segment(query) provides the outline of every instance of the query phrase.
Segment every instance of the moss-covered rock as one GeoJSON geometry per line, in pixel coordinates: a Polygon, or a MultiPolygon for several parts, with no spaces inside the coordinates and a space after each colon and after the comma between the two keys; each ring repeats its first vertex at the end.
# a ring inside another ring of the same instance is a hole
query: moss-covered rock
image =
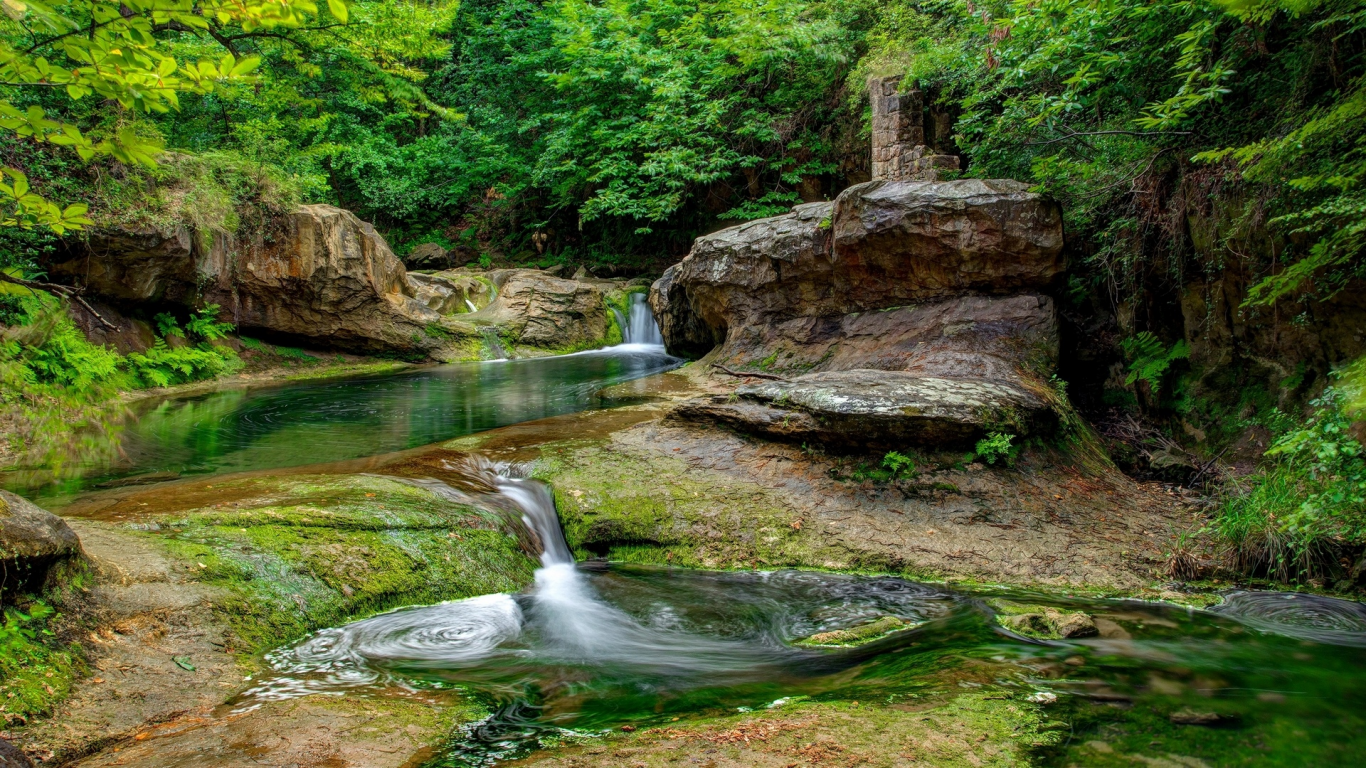
{"type": "Polygon", "coordinates": [[[852,647],[866,644],[907,628],[911,627],[914,623],[895,616],[884,616],[869,622],[846,629],[818,633],[794,642],[794,645],[805,647],[852,647]]]}
{"type": "MultiPolygon", "coordinates": [[[[226,590],[216,606],[226,621],[249,646],[259,650],[273,647],[315,629],[401,605],[424,603],[520,589],[530,582],[535,564],[487,513],[446,500],[424,489],[383,477],[355,475],[283,478],[262,496],[196,509],[175,520],[152,526],[173,555],[200,569],[199,581],[226,590]]],[[[231,483],[223,485],[224,498],[232,496],[231,483]]]]}
{"type": "Polygon", "coordinates": [[[1074,639],[1096,636],[1100,633],[1095,622],[1087,613],[1064,611],[1051,606],[1025,604],[1004,600],[991,600],[990,605],[997,613],[998,620],[1002,626],[1024,636],[1047,640],[1074,639]]]}

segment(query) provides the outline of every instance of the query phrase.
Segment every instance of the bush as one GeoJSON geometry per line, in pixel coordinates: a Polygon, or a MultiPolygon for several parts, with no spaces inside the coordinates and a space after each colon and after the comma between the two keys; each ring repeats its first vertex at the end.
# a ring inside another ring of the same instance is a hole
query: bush
{"type": "Polygon", "coordinates": [[[159,339],[146,353],[132,353],[127,356],[127,365],[136,377],[139,384],[146,387],[162,387],[206,379],[235,372],[241,368],[241,361],[233,350],[204,343],[193,347],[169,348],[164,341],[159,339]]]}
{"type": "Polygon", "coordinates": [[[1311,403],[1315,410],[1302,427],[1290,430],[1275,440],[1265,455],[1274,463],[1223,499],[1209,527],[1229,549],[1231,564],[1243,571],[1288,581],[1338,573],[1344,564],[1340,560],[1344,551],[1366,546],[1366,450],[1350,432],[1352,418],[1345,389],[1335,386],[1311,403]]]}

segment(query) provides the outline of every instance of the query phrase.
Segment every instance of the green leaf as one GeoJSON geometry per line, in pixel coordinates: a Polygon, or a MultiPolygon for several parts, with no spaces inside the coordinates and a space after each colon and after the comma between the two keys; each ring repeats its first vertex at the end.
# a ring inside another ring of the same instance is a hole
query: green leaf
{"type": "Polygon", "coordinates": [[[343,0],[328,0],[328,7],[332,14],[342,23],[347,23],[348,19],[348,10],[343,0]]]}

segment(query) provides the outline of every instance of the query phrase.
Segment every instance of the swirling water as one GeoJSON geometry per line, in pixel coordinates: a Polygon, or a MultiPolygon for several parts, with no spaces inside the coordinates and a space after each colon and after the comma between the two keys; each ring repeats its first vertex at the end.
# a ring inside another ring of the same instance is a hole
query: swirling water
{"type": "Polygon", "coordinates": [[[1132,764],[1126,754],[1189,765],[1354,765],[1366,744],[1366,657],[1366,615],[1356,603],[1301,595],[1236,592],[1216,611],[1200,611],[1132,601],[1060,598],[1034,594],[959,590],[896,579],[795,571],[722,572],[572,562],[546,488],[509,467],[475,461],[463,468],[468,479],[458,489],[431,479],[412,481],[502,513],[542,554],[534,586],[522,594],[489,596],[398,610],[321,632],[269,656],[274,671],[234,703],[239,709],[294,695],[360,693],[373,686],[458,687],[483,700],[494,714],[456,734],[434,766],[484,766],[524,753],[549,736],[592,733],[626,724],[662,723],[692,713],[773,706],[797,696],[890,702],[987,686],[1018,693],[1046,691],[1062,697],[1052,714],[1070,723],[1072,737],[1046,760],[1059,765],[1132,764]],[[1102,636],[1067,642],[1037,642],[1003,631],[992,619],[989,598],[1004,598],[1092,613],[1103,628],[1102,636]],[[794,640],[885,616],[901,617],[909,628],[859,648],[816,650],[793,645],[794,640]],[[1168,717],[1182,710],[1218,712],[1222,719],[1217,729],[1174,725],[1168,717]],[[1100,738],[1112,752],[1087,751],[1100,738]]]}

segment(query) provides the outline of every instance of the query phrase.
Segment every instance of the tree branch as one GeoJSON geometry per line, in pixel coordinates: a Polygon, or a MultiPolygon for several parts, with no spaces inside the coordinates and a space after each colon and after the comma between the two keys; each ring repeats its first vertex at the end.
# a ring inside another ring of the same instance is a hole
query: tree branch
{"type": "Polygon", "coordinates": [[[44,291],[62,296],[77,303],[108,330],[115,331],[120,329],[104,318],[80,296],[80,289],[64,285],[21,279],[0,271],[0,281],[20,286],[33,291],[44,291]]]}
{"type": "Polygon", "coordinates": [[[725,374],[739,378],[744,378],[748,377],[779,381],[789,381],[784,377],[770,374],[750,372],[739,372],[733,371],[719,364],[713,363],[711,367],[725,374]]]}

